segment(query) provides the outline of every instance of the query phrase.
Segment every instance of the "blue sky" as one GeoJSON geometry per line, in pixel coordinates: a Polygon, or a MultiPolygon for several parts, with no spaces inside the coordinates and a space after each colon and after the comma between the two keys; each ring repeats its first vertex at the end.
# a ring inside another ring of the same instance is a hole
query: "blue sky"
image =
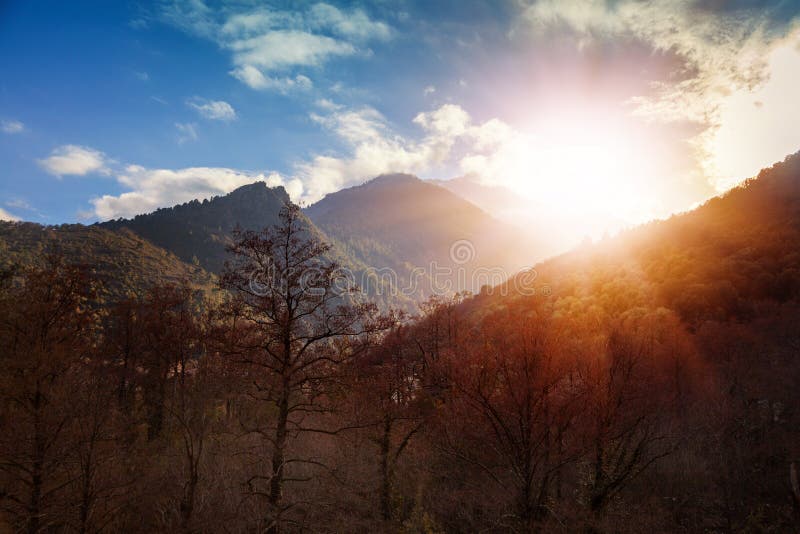
{"type": "Polygon", "coordinates": [[[797,6],[794,2],[488,1],[329,3],[176,0],[159,2],[3,2],[0,18],[0,216],[52,224],[129,216],[167,205],[222,193],[257,179],[286,186],[295,200],[310,203],[330,192],[390,171],[412,172],[426,178],[448,178],[469,173],[488,185],[504,185],[542,203],[592,213],[607,211],[635,222],[687,208],[800,148],[793,95],[800,89],[797,6]]]}

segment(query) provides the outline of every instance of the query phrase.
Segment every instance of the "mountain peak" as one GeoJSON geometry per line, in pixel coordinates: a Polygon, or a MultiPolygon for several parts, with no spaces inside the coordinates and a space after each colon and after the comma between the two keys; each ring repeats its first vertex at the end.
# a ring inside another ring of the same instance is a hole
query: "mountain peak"
{"type": "Polygon", "coordinates": [[[247,230],[258,230],[279,223],[278,213],[291,200],[282,186],[270,187],[263,181],[256,181],[239,187],[227,194],[214,197],[201,202],[196,200],[169,208],[162,208],[152,213],[139,215],[132,219],[105,222],[99,225],[114,230],[127,228],[155,244],[174,253],[181,259],[190,263],[196,261],[208,271],[219,272],[226,256],[225,246],[234,228],[238,226],[247,230]]]}
{"type": "Polygon", "coordinates": [[[385,174],[382,174],[362,184],[368,186],[373,185],[377,186],[394,185],[417,183],[421,183],[421,180],[417,177],[413,175],[404,173],[389,173],[385,174]]]}
{"type": "Polygon", "coordinates": [[[277,196],[286,202],[289,202],[289,197],[284,187],[280,185],[274,187],[270,187],[263,181],[260,180],[255,182],[241,186],[232,191],[225,196],[233,198],[240,198],[253,195],[264,196],[265,194],[277,196]]]}

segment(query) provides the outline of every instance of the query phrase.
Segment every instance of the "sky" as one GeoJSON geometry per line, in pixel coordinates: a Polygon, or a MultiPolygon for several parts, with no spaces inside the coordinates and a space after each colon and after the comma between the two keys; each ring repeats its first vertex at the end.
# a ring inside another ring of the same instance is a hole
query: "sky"
{"type": "Polygon", "coordinates": [[[485,184],[508,187],[535,206],[576,214],[587,231],[610,219],[632,224],[691,208],[800,149],[800,2],[729,0],[593,0],[277,2],[191,0],[63,2],[5,0],[0,9],[0,218],[53,224],[107,220],[222,194],[257,180],[286,187],[294,201],[309,205],[329,193],[389,172],[409,172],[430,180],[467,175],[485,184]]]}

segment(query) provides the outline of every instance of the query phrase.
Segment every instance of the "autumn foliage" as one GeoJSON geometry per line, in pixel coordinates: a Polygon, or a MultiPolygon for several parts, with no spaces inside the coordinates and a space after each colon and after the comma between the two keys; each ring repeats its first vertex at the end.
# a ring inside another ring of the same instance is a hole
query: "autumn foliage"
{"type": "Polygon", "coordinates": [[[33,266],[2,271],[0,292],[0,532],[665,532],[792,532],[798,521],[798,421],[800,257],[795,249],[799,234],[796,158],[698,211],[581,249],[541,265],[536,283],[550,283],[552,294],[461,294],[434,297],[421,305],[418,317],[379,311],[348,283],[326,253],[329,249],[301,225],[297,207],[285,207],[278,225],[260,232],[237,232],[214,298],[187,283],[160,283],[108,303],[96,272],[55,255],[33,266]],[[742,226],[745,209],[752,224],[742,226]]]}

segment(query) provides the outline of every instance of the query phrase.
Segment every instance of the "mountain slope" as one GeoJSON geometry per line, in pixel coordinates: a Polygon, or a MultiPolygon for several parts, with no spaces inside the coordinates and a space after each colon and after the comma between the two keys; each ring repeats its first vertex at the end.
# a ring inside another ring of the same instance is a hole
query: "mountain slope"
{"type": "MultiPolygon", "coordinates": [[[[280,209],[291,201],[283,187],[270,188],[263,182],[256,182],[237,189],[226,195],[202,201],[196,200],[170,208],[163,208],[149,214],[138,215],[132,219],[122,219],[100,223],[100,227],[112,230],[129,230],[173,253],[184,261],[199,265],[211,272],[220,273],[228,256],[226,247],[231,241],[234,229],[238,226],[245,230],[258,230],[278,224],[280,209]]],[[[336,246],[335,241],[327,257],[350,272],[354,280],[374,302],[383,308],[397,307],[411,311],[415,308],[413,301],[396,291],[388,281],[369,276],[370,267],[336,246]]],[[[322,242],[333,241],[306,218],[305,222],[308,232],[322,242]]]]}
{"type": "MultiPolygon", "coordinates": [[[[626,402],[635,409],[646,399],[666,393],[668,418],[658,432],[674,441],[675,450],[658,462],[642,484],[619,492],[619,499],[635,502],[646,494],[648,517],[661,515],[671,522],[657,531],[793,531],[797,518],[786,481],[796,468],[800,439],[800,259],[800,156],[798,152],[730,191],[689,212],[623,232],[619,236],[583,247],[537,265],[534,272],[511,280],[508,285],[467,300],[456,309],[473,322],[474,330],[493,321],[506,324],[517,319],[542,326],[558,340],[548,351],[586,369],[610,361],[607,384],[621,384],[648,360],[659,366],[661,381],[636,394],[639,379],[630,381],[631,401],[619,400],[616,410],[626,402]],[[629,357],[629,366],[616,366],[629,357]]],[[[624,506],[625,516],[627,522],[632,507],[624,506]]]]}
{"type": "Polygon", "coordinates": [[[71,263],[89,264],[103,283],[105,300],[114,300],[130,293],[139,293],[156,283],[178,283],[185,280],[200,290],[212,291],[216,286],[215,278],[199,266],[187,264],[169,252],[156,246],[128,230],[113,231],[94,226],[86,226],[77,224],[46,227],[35,223],[0,221],[0,267],[7,268],[13,265],[26,265],[38,263],[47,254],[54,253],[61,254],[71,263]]]}
{"type": "Polygon", "coordinates": [[[306,209],[307,216],[322,230],[358,259],[377,268],[390,268],[396,272],[401,284],[413,284],[421,281],[421,268],[428,280],[437,276],[441,284],[434,280],[434,285],[446,285],[454,289],[478,290],[485,283],[499,283],[486,269],[492,269],[499,273],[512,273],[538,254],[522,231],[494,219],[475,205],[440,187],[406,174],[382,175],[362,185],[333,193],[306,209]]]}
{"type": "Polygon", "coordinates": [[[692,211],[647,224],[595,245],[586,246],[537,266],[538,276],[535,284],[550,284],[554,297],[563,298],[569,295],[604,295],[605,288],[625,287],[629,290],[625,298],[616,302],[616,308],[647,304],[664,306],[674,310],[693,327],[710,320],[745,320],[758,314],[760,306],[800,301],[800,208],[800,152],[777,164],[720,197],[714,198],[692,211]]]}
{"type": "Polygon", "coordinates": [[[202,201],[195,200],[175,207],[160,209],[152,213],[139,215],[131,219],[121,219],[100,223],[101,227],[114,230],[127,228],[155,244],[172,252],[186,262],[197,263],[209,271],[217,273],[222,269],[226,255],[225,248],[235,227],[239,225],[244,229],[260,229],[277,224],[279,210],[290,200],[283,187],[270,188],[263,182],[256,182],[237,189],[226,195],[202,201]]]}
{"type": "Polygon", "coordinates": [[[429,182],[446,189],[477,206],[500,219],[504,219],[504,213],[513,214],[518,211],[531,209],[530,203],[509,189],[501,186],[491,186],[480,183],[477,178],[468,175],[446,180],[433,180],[429,182]]]}

